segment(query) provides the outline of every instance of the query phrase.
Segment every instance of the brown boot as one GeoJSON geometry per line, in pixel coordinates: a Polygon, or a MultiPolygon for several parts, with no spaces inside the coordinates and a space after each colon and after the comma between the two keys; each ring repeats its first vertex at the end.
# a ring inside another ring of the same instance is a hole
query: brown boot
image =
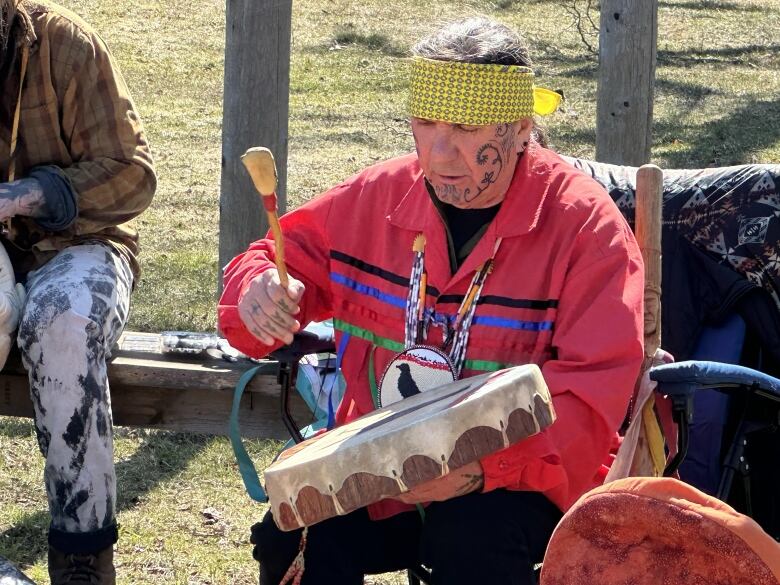
{"type": "Polygon", "coordinates": [[[51,581],[51,585],[116,585],[116,575],[113,563],[113,547],[111,546],[92,554],[66,554],[50,546],[48,556],[48,568],[51,581]]]}

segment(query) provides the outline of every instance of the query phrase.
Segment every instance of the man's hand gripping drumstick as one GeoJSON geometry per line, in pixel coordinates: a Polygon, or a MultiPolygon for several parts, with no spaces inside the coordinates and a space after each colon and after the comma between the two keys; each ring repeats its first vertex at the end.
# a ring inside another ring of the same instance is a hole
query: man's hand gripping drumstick
{"type": "Polygon", "coordinates": [[[251,281],[239,300],[238,309],[240,317],[251,333],[266,345],[273,345],[280,341],[289,345],[293,340],[293,334],[300,329],[300,324],[294,317],[300,310],[298,305],[305,288],[302,282],[288,276],[284,260],[284,241],[277,213],[277,199],[276,195],[277,177],[275,162],[272,153],[267,148],[255,147],[248,150],[242,157],[242,161],[248,171],[257,190],[261,196],[274,239],[276,269],[266,270],[251,281]]]}

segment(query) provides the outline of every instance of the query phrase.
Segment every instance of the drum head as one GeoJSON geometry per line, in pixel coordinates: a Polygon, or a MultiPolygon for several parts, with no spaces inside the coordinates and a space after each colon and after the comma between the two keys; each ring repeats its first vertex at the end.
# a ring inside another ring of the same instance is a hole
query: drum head
{"type": "Polygon", "coordinates": [[[380,408],[435,387],[455,381],[454,368],[448,356],[436,348],[425,346],[417,346],[410,348],[399,354],[388,364],[381,378],[378,395],[380,408]]]}

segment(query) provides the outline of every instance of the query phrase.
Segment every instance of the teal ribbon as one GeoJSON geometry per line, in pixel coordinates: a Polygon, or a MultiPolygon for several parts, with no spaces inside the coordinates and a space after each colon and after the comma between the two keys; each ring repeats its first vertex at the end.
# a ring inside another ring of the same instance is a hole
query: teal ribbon
{"type": "Polygon", "coordinates": [[[229,436],[235,457],[246,489],[249,495],[253,500],[263,503],[268,502],[268,497],[260,481],[255,467],[250,458],[242,441],[239,425],[239,420],[240,401],[248,383],[259,373],[278,373],[278,366],[275,362],[254,367],[242,374],[235,388],[229,423],[229,436]]]}

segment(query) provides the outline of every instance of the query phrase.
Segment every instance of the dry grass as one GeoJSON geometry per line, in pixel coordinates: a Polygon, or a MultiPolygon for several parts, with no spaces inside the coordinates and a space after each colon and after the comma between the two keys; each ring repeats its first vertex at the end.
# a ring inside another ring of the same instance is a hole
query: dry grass
{"type": "MultiPolygon", "coordinates": [[[[568,103],[547,121],[554,146],[565,154],[592,157],[595,151],[595,107],[597,62],[583,45],[564,3],[551,0],[437,1],[419,4],[410,0],[353,2],[346,0],[309,0],[294,3],[291,67],[288,188],[290,208],[296,206],[367,165],[410,150],[412,145],[405,116],[403,56],[410,42],[436,23],[456,15],[485,13],[523,30],[534,53],[542,82],[565,91],[568,103]]],[[[154,204],[136,223],[142,233],[144,275],[135,296],[131,327],[143,330],[166,329],[213,330],[215,323],[224,23],[224,4],[213,0],[149,2],[67,0],[67,4],[95,25],[113,48],[140,108],[156,157],[160,186],[154,204]]],[[[765,123],[780,115],[780,44],[775,39],[780,21],[780,0],[661,0],[659,11],[659,43],[653,161],[668,167],[696,167],[780,159],[777,125],[765,123]]]]}
{"type": "MultiPolygon", "coordinates": [[[[288,190],[292,207],[364,166],[412,149],[404,108],[403,51],[427,24],[457,14],[486,13],[524,30],[535,54],[542,83],[566,90],[567,106],[547,121],[554,146],[563,153],[588,157],[594,155],[596,63],[582,44],[563,3],[550,0],[443,1],[305,0],[294,3],[288,190]]],[[[144,274],[135,296],[131,327],[143,330],[180,329],[213,330],[215,324],[224,21],[224,3],[211,0],[153,2],[149,0],[61,0],[93,24],[113,49],[142,113],[155,154],[160,181],[155,203],[136,223],[142,233],[144,274]]],[[[653,160],[668,168],[780,161],[780,42],[780,0],[661,0],[653,160]]],[[[263,512],[244,495],[227,441],[183,435],[123,430],[117,440],[121,537],[118,555],[120,583],[256,583],[257,575],[248,544],[248,528],[263,512]]],[[[46,583],[44,553],[46,518],[41,461],[30,422],[0,418],[0,447],[4,471],[0,476],[0,554],[20,564],[37,582],[46,583]]],[[[260,468],[279,445],[254,441],[249,446],[260,468]]],[[[376,578],[373,583],[404,583],[399,575],[376,578]]]]}

